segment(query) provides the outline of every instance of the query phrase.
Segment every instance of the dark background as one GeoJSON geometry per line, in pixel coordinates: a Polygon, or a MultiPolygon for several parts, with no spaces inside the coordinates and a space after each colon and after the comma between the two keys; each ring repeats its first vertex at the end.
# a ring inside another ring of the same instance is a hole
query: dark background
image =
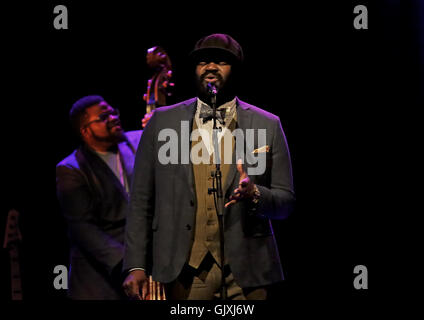
{"type": "MultiPolygon", "coordinates": [[[[183,1],[136,4],[124,1],[77,3],[69,1],[47,4],[2,5],[3,73],[3,142],[2,162],[3,190],[1,218],[5,221],[8,210],[15,208],[21,212],[23,287],[25,300],[65,300],[65,292],[53,289],[53,266],[68,263],[66,231],[55,196],[55,165],[78,146],[68,122],[68,113],[72,103],[84,95],[100,94],[113,106],[120,109],[125,130],[138,130],[146,107],[142,99],[150,73],[145,64],[146,49],[159,44],[168,52],[173,64],[175,91],[171,103],[194,97],[193,72],[186,57],[198,39],[211,33],[228,33],[242,45],[245,56],[245,73],[239,98],[280,116],[291,152],[297,203],[295,212],[287,221],[273,223],[287,280],[274,295],[275,299],[288,297],[365,302],[380,292],[390,290],[388,274],[397,237],[396,221],[397,155],[403,149],[398,133],[403,125],[403,111],[417,103],[422,85],[422,32],[422,8],[418,1],[392,1],[313,1],[198,3],[190,4],[183,1]],[[353,287],[353,267],[360,264],[367,266],[369,273],[369,290],[356,291],[353,287]],[[67,5],[69,15],[69,30],[55,30],[53,8],[59,4],[67,5]],[[353,8],[359,4],[368,5],[369,30],[355,30],[353,8]]],[[[2,250],[2,300],[9,299],[7,251],[2,250]]]]}

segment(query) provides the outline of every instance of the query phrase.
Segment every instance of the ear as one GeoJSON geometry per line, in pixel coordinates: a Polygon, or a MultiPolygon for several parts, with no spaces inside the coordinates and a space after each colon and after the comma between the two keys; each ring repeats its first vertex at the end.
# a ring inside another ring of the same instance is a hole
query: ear
{"type": "Polygon", "coordinates": [[[86,128],[80,128],[80,134],[82,139],[85,140],[87,139],[90,133],[88,129],[88,127],[84,127],[86,128]]]}

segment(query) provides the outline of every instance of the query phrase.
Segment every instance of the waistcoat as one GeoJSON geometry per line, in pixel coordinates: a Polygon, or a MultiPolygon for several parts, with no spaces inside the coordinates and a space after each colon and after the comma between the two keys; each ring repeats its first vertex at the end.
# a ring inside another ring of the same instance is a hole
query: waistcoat
{"type": "MultiPolygon", "coordinates": [[[[193,163],[193,171],[197,202],[195,221],[194,237],[188,263],[192,267],[197,269],[209,251],[219,266],[220,264],[220,251],[219,228],[217,213],[214,201],[214,194],[208,194],[208,188],[217,187],[213,185],[213,178],[211,173],[216,171],[216,166],[214,160],[215,155],[213,153],[209,158],[209,164],[202,162],[198,164],[193,163]]],[[[224,151],[224,139],[227,139],[236,126],[236,122],[234,118],[228,127],[228,130],[222,138],[220,142],[221,174],[221,178],[222,186],[224,186],[226,181],[231,164],[225,163],[224,151]]],[[[204,144],[199,134],[199,139],[192,142],[191,151],[199,143],[204,144]]],[[[199,152],[199,157],[205,159],[201,153],[207,152],[206,148],[196,148],[199,152]]],[[[231,136],[231,152],[234,152],[234,137],[231,136]]],[[[196,121],[193,121],[193,130],[197,129],[196,121]]]]}

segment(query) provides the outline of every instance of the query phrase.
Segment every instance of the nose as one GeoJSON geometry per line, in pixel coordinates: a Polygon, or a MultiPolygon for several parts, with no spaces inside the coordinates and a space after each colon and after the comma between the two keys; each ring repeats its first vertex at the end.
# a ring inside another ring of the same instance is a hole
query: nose
{"type": "Polygon", "coordinates": [[[217,68],[218,64],[214,62],[209,62],[206,66],[206,70],[217,70],[217,68]]]}
{"type": "Polygon", "coordinates": [[[107,121],[112,123],[116,123],[120,122],[120,117],[119,112],[115,110],[113,113],[108,114],[107,121]]]}

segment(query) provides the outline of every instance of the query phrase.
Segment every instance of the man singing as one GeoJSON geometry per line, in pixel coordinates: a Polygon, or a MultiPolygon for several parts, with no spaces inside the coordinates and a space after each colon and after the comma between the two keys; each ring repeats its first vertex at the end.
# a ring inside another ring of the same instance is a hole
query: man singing
{"type": "Polygon", "coordinates": [[[194,65],[198,92],[197,97],[172,106],[157,109],[144,130],[136,156],[130,202],[125,235],[125,249],[123,271],[127,274],[123,286],[127,295],[134,299],[144,299],[148,293],[148,274],[152,274],[154,280],[165,284],[168,300],[211,300],[221,297],[221,277],[223,273],[228,299],[266,299],[270,286],[284,279],[279,255],[270,219],[284,219],[291,213],[294,200],[291,163],[285,136],[277,116],[239,100],[236,96],[236,86],[243,59],[243,51],[238,42],[227,34],[213,34],[199,40],[190,55],[194,65]],[[215,178],[210,174],[216,170],[213,136],[212,96],[216,97],[216,121],[223,196],[225,205],[222,209],[224,220],[225,261],[222,266],[217,210],[214,192],[207,192],[216,187],[215,178]],[[163,138],[164,130],[176,132],[178,145],[170,148],[170,152],[178,152],[175,156],[179,161],[163,162],[161,148],[170,142],[163,138]],[[179,146],[190,145],[190,162],[185,161],[187,156],[179,146]],[[192,138],[188,140],[182,130],[187,123],[192,138]],[[256,163],[257,171],[251,160],[254,155],[264,161],[256,163]],[[235,150],[244,150],[244,156],[240,162],[235,150]],[[229,135],[231,143],[224,148],[225,140],[229,135]],[[237,130],[243,135],[230,135],[237,130]],[[259,136],[259,132],[264,133],[263,140],[259,136]],[[249,134],[249,130],[255,132],[256,136],[249,134]],[[217,92],[211,95],[211,87],[217,92]]]}

